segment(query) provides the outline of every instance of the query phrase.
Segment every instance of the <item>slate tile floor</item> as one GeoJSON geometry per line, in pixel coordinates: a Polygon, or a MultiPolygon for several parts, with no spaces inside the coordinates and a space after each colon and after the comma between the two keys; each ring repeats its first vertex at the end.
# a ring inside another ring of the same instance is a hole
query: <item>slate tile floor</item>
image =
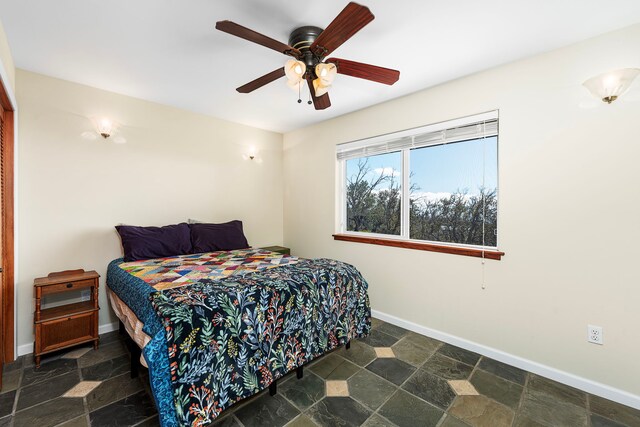
{"type": "MultiPolygon", "coordinates": [[[[425,426],[448,427],[482,426],[493,427],[581,426],[586,427],[640,427],[640,411],[586,393],[465,350],[422,336],[374,319],[372,335],[366,339],[352,342],[350,351],[341,348],[309,364],[305,369],[303,379],[297,380],[292,373],[278,382],[278,395],[272,397],[265,391],[226,410],[214,425],[218,427],[352,427],[408,427],[425,426]]],[[[24,357],[5,367],[3,388],[0,394],[0,426],[31,427],[134,426],[147,427],[158,426],[157,414],[145,374],[131,380],[128,370],[128,353],[117,332],[102,335],[99,351],[85,346],[44,359],[41,368],[35,370],[31,356],[24,357]]]]}

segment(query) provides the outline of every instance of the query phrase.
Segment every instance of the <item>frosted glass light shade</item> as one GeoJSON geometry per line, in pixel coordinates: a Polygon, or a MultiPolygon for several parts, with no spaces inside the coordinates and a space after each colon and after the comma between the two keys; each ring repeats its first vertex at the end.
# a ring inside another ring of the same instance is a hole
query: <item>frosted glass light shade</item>
{"type": "Polygon", "coordinates": [[[316,98],[317,97],[319,97],[327,93],[331,87],[331,85],[324,85],[321,80],[322,79],[318,78],[313,80],[313,85],[316,98]]]}
{"type": "Polygon", "coordinates": [[[290,59],[285,64],[285,74],[287,78],[290,82],[297,83],[301,80],[306,71],[306,67],[304,63],[300,61],[294,59],[290,59]]]}
{"type": "Polygon", "coordinates": [[[594,96],[609,104],[614,101],[620,96],[628,90],[633,81],[640,73],[640,69],[634,68],[625,68],[601,74],[585,81],[583,84],[594,96]]]}
{"type": "Polygon", "coordinates": [[[112,121],[106,118],[102,118],[104,119],[100,119],[97,123],[97,129],[98,133],[106,139],[107,138],[111,135],[113,129],[113,125],[112,121]]]}
{"type": "Polygon", "coordinates": [[[321,82],[325,86],[330,86],[333,82],[337,73],[337,68],[335,64],[329,63],[318,63],[315,68],[316,75],[321,82]]]}

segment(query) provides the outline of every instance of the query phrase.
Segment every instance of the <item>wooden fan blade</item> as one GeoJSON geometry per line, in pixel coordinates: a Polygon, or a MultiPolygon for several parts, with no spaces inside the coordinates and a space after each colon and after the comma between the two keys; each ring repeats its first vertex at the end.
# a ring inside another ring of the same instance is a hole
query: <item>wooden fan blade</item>
{"type": "Polygon", "coordinates": [[[283,67],[273,71],[254,80],[236,89],[240,93],[249,93],[255,90],[284,76],[285,76],[285,71],[283,67]]]}
{"type": "Polygon", "coordinates": [[[369,80],[389,85],[392,85],[399,80],[400,71],[386,68],[358,62],[337,58],[330,58],[325,61],[336,65],[338,73],[369,80]]]}
{"type": "Polygon", "coordinates": [[[313,86],[313,78],[307,78],[307,80],[313,103],[316,110],[323,110],[331,106],[331,104],[328,93],[326,93],[319,97],[315,97],[315,90],[313,86]]]}
{"type": "Polygon", "coordinates": [[[216,22],[216,29],[244,39],[261,45],[266,47],[297,58],[301,55],[301,52],[297,49],[257,32],[248,28],[242,26],[231,21],[226,20],[216,22]]]}
{"type": "Polygon", "coordinates": [[[336,49],[361,29],[374,19],[374,16],[367,7],[358,4],[351,1],[330,24],[325,29],[310,46],[310,50],[317,56],[323,58],[336,49]]]}

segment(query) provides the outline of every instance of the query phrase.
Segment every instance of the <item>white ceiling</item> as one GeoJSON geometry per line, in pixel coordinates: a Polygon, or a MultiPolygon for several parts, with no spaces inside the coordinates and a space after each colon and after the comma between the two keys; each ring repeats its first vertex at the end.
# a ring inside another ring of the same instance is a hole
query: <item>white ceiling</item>
{"type": "Polygon", "coordinates": [[[640,0],[449,0],[360,0],[376,15],[376,19],[334,52],[334,56],[401,70],[400,80],[392,87],[346,76],[338,76],[330,93],[332,106],[325,111],[315,111],[311,105],[297,103],[297,94],[286,87],[284,78],[248,94],[238,94],[235,88],[283,65],[288,56],[213,29],[216,21],[228,19],[286,43],[291,30],[302,25],[327,26],[346,4],[347,0],[302,1],[290,0],[187,0],[0,0],[0,20],[5,28],[16,66],[28,70],[265,129],[285,132],[357,110],[450,80],[640,22],[640,0]]]}

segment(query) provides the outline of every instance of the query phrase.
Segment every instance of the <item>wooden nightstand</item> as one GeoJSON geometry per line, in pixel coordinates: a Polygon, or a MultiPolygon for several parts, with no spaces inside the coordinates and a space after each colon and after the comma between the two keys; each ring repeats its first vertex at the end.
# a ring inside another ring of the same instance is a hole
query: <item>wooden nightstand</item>
{"type": "Polygon", "coordinates": [[[259,249],[269,250],[267,251],[277,252],[281,254],[290,255],[290,248],[279,246],[271,246],[267,247],[263,247],[259,249]]]}
{"type": "Polygon", "coordinates": [[[72,346],[93,341],[93,346],[97,349],[99,340],[98,331],[98,315],[99,311],[98,298],[99,276],[97,272],[78,269],[51,273],[46,277],[34,279],[35,301],[35,311],[34,315],[35,335],[34,352],[36,367],[40,366],[41,355],[72,346]],[[90,290],[90,300],[67,304],[49,308],[41,309],[42,299],[49,295],[71,292],[75,292],[86,289],[90,290]]]}

